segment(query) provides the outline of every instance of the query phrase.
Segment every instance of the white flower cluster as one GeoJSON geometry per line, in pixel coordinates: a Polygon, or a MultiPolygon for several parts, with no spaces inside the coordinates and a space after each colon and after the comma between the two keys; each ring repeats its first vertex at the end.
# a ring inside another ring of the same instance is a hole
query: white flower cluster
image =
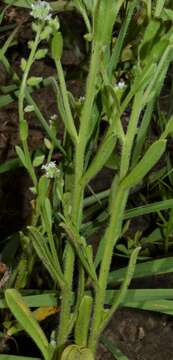
{"type": "Polygon", "coordinates": [[[125,80],[121,80],[116,84],[115,88],[116,86],[116,89],[121,89],[121,90],[125,88],[126,86],[125,82],[123,81],[125,80]]]}
{"type": "Polygon", "coordinates": [[[81,96],[79,99],[80,102],[83,103],[85,99],[85,96],[81,96]]]}
{"type": "Polygon", "coordinates": [[[33,18],[44,21],[48,21],[51,20],[52,16],[50,12],[51,12],[51,7],[49,3],[45,1],[39,0],[37,2],[31,5],[32,10],[29,14],[33,16],[33,18]]]}
{"type": "Polygon", "coordinates": [[[60,170],[57,168],[56,163],[55,161],[52,161],[47,164],[43,165],[42,166],[41,168],[43,168],[41,169],[45,171],[45,174],[47,178],[54,178],[58,175],[60,174],[60,170]]]}

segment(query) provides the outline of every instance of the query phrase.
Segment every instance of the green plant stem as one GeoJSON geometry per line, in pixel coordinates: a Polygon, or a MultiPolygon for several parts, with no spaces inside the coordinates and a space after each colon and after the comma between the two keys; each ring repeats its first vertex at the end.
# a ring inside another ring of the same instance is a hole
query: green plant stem
{"type": "Polygon", "coordinates": [[[36,51],[40,41],[40,35],[42,28],[42,26],[40,25],[36,34],[36,36],[33,44],[32,49],[29,56],[26,66],[23,76],[20,88],[19,95],[19,121],[25,120],[24,119],[24,107],[25,91],[27,80],[34,58],[36,51]]]}
{"type": "Polygon", "coordinates": [[[113,253],[113,249],[120,235],[122,226],[123,216],[128,196],[128,190],[123,189],[120,184],[118,190],[117,188],[116,201],[113,205],[111,211],[111,215],[110,222],[105,235],[106,239],[104,253],[100,269],[99,280],[99,286],[96,290],[96,294],[94,310],[93,320],[91,328],[91,331],[89,339],[89,347],[95,354],[98,339],[100,334],[99,328],[100,328],[104,313],[104,305],[105,295],[110,267],[113,253]]]}
{"type": "MultiPolygon", "coordinates": [[[[92,109],[95,96],[95,88],[98,70],[99,56],[99,51],[100,47],[97,43],[93,48],[88,79],[87,78],[86,96],[82,113],[81,118],[81,122],[79,134],[78,141],[76,145],[75,166],[75,171],[74,186],[72,204],[73,212],[72,219],[73,225],[74,223],[78,229],[80,225],[82,213],[82,208],[83,192],[84,190],[81,184],[81,179],[83,174],[84,166],[84,158],[89,130],[89,126],[90,122],[92,109]]],[[[60,317],[60,322],[58,334],[58,342],[61,352],[61,349],[66,342],[68,335],[69,321],[71,313],[71,306],[73,273],[75,256],[74,251],[70,243],[67,243],[65,251],[66,252],[65,259],[65,278],[68,284],[68,289],[62,292],[62,309],[60,317]]]]}
{"type": "Polygon", "coordinates": [[[126,272],[125,277],[122,283],[121,287],[119,291],[116,295],[112,305],[107,315],[104,319],[100,326],[99,333],[102,333],[105,328],[109,322],[111,318],[117,309],[119,305],[123,302],[127,291],[134,273],[137,260],[139,252],[141,249],[141,247],[137,247],[132,253],[132,254],[130,258],[128,267],[126,272]]]}
{"type": "Polygon", "coordinates": [[[33,99],[31,95],[27,89],[25,89],[25,96],[27,101],[29,105],[33,105],[34,109],[34,111],[40,123],[46,132],[49,137],[52,141],[55,147],[59,149],[65,156],[66,154],[66,153],[62,146],[61,146],[60,142],[56,137],[51,131],[49,126],[46,120],[41,112],[38,107],[36,103],[33,99]]]}
{"type": "Polygon", "coordinates": [[[82,112],[80,126],[79,137],[78,142],[76,147],[75,162],[75,177],[74,181],[73,202],[73,207],[74,211],[73,216],[73,220],[77,225],[78,228],[81,221],[82,211],[82,207],[83,193],[84,189],[81,181],[84,169],[84,159],[90,126],[91,115],[96,91],[96,82],[99,66],[100,45],[100,43],[93,44],[93,47],[89,74],[87,82],[86,92],[86,96],[82,112]]]}
{"type": "Polygon", "coordinates": [[[58,59],[56,62],[55,62],[59,80],[61,91],[64,107],[66,114],[67,126],[66,126],[68,131],[71,136],[74,143],[75,144],[77,143],[78,139],[78,137],[76,129],[74,123],[73,117],[72,115],[68,97],[68,94],[64,77],[64,75],[61,63],[58,59]]]}
{"type": "Polygon", "coordinates": [[[127,173],[129,166],[131,157],[131,153],[135,135],[136,135],[137,129],[137,125],[139,118],[140,113],[142,108],[141,103],[142,96],[142,92],[141,91],[136,94],[136,95],[134,99],[131,117],[130,117],[128,129],[126,134],[125,139],[123,146],[121,159],[120,174],[120,179],[122,179],[127,173]]]}
{"type": "MultiPolygon", "coordinates": [[[[36,51],[39,44],[40,38],[40,34],[42,30],[42,25],[40,25],[36,34],[35,40],[32,47],[26,66],[23,76],[19,92],[19,122],[24,121],[25,121],[24,116],[24,106],[25,92],[28,75],[33,62],[36,51]]],[[[37,186],[37,180],[34,169],[32,163],[28,146],[27,141],[27,140],[23,141],[22,142],[22,143],[27,163],[28,171],[31,177],[35,187],[37,186]]]]}
{"type": "Polygon", "coordinates": [[[166,0],[157,0],[156,7],[155,6],[155,11],[154,15],[155,17],[159,17],[162,11],[166,0]]]}
{"type": "Polygon", "coordinates": [[[58,346],[58,355],[60,356],[62,352],[69,334],[70,325],[71,321],[71,309],[73,293],[72,292],[72,284],[73,276],[74,260],[75,256],[74,255],[74,251],[69,242],[66,246],[65,264],[64,275],[67,286],[62,289],[61,296],[62,300],[61,302],[61,306],[60,321],[58,331],[58,336],[57,340],[58,346]],[[70,269],[71,271],[68,270],[70,269]]]}
{"type": "Polygon", "coordinates": [[[30,174],[32,180],[35,187],[37,186],[37,178],[33,167],[32,164],[30,156],[30,154],[28,146],[27,141],[22,141],[23,148],[25,155],[26,160],[29,174],[30,174]]]}

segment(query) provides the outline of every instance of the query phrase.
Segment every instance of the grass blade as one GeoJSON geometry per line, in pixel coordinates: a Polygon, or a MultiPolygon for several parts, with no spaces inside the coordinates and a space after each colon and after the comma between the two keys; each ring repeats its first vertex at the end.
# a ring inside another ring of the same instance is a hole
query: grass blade
{"type": "Polygon", "coordinates": [[[111,353],[116,360],[128,360],[128,358],[117,348],[115,344],[114,344],[108,339],[104,336],[101,336],[101,342],[111,353]]]}
{"type": "Polygon", "coordinates": [[[7,289],[5,292],[5,297],[8,305],[10,309],[16,318],[17,320],[37,345],[43,355],[45,360],[49,360],[49,345],[46,337],[38,323],[33,316],[32,313],[25,303],[22,297],[19,292],[15,289],[7,289]]]}
{"type": "MultiPolygon", "coordinates": [[[[134,273],[133,278],[139,278],[149,276],[156,275],[173,272],[173,257],[169,257],[169,258],[160,259],[156,260],[153,260],[142,263],[136,265],[136,268],[134,273]]],[[[109,284],[118,282],[123,281],[126,271],[126,267],[125,267],[109,273],[109,284]]]]}

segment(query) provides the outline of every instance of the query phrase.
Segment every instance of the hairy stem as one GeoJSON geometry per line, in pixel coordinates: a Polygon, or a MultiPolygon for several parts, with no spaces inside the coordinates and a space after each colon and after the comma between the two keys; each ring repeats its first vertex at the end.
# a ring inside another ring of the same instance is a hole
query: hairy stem
{"type": "MultiPolygon", "coordinates": [[[[93,50],[91,59],[89,75],[87,81],[86,93],[86,97],[81,117],[81,122],[79,134],[78,141],[76,145],[75,164],[74,187],[73,191],[72,208],[73,210],[72,221],[78,229],[80,226],[82,214],[83,187],[81,183],[81,179],[83,174],[84,168],[84,158],[86,147],[93,104],[95,96],[95,88],[98,70],[99,54],[99,49],[98,45],[93,46],[93,50]]],[[[68,284],[68,295],[66,291],[62,292],[62,309],[60,318],[60,322],[58,334],[58,343],[60,347],[60,352],[65,343],[66,343],[69,331],[68,323],[67,319],[69,320],[71,313],[71,304],[73,273],[75,256],[74,251],[70,243],[67,243],[65,251],[66,252],[65,261],[65,278],[68,284]]]]}
{"type": "Polygon", "coordinates": [[[120,184],[117,193],[116,198],[116,202],[113,207],[111,214],[110,222],[105,235],[106,239],[104,253],[100,269],[99,280],[99,286],[96,290],[96,296],[95,300],[94,313],[89,341],[89,348],[95,353],[99,336],[101,335],[99,330],[102,322],[103,321],[104,309],[105,292],[106,290],[108,277],[113,253],[113,249],[120,235],[121,231],[122,223],[123,219],[123,215],[125,208],[128,195],[128,190],[123,189],[120,184]]]}

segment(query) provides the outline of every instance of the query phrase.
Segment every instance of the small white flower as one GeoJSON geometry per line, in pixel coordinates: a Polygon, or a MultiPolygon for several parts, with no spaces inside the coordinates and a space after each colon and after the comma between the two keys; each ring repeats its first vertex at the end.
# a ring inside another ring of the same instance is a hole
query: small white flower
{"type": "Polygon", "coordinates": [[[49,3],[45,1],[39,0],[36,3],[31,5],[32,11],[30,13],[34,18],[40,20],[44,21],[48,21],[51,20],[52,15],[50,14],[51,10],[51,7],[49,3]]]}
{"type": "Polygon", "coordinates": [[[51,115],[50,119],[53,121],[57,119],[57,114],[52,114],[54,115],[51,115]]]}
{"type": "Polygon", "coordinates": [[[56,163],[55,161],[52,161],[47,164],[43,165],[42,165],[41,169],[45,171],[45,174],[47,178],[54,178],[58,175],[60,174],[60,170],[57,168],[56,163]]]}
{"type": "Polygon", "coordinates": [[[80,102],[83,103],[85,99],[85,96],[81,96],[79,99],[80,102]]]}
{"type": "Polygon", "coordinates": [[[118,89],[122,89],[121,90],[125,88],[126,86],[126,85],[124,81],[125,80],[120,80],[116,85],[115,87],[118,89]]]}

